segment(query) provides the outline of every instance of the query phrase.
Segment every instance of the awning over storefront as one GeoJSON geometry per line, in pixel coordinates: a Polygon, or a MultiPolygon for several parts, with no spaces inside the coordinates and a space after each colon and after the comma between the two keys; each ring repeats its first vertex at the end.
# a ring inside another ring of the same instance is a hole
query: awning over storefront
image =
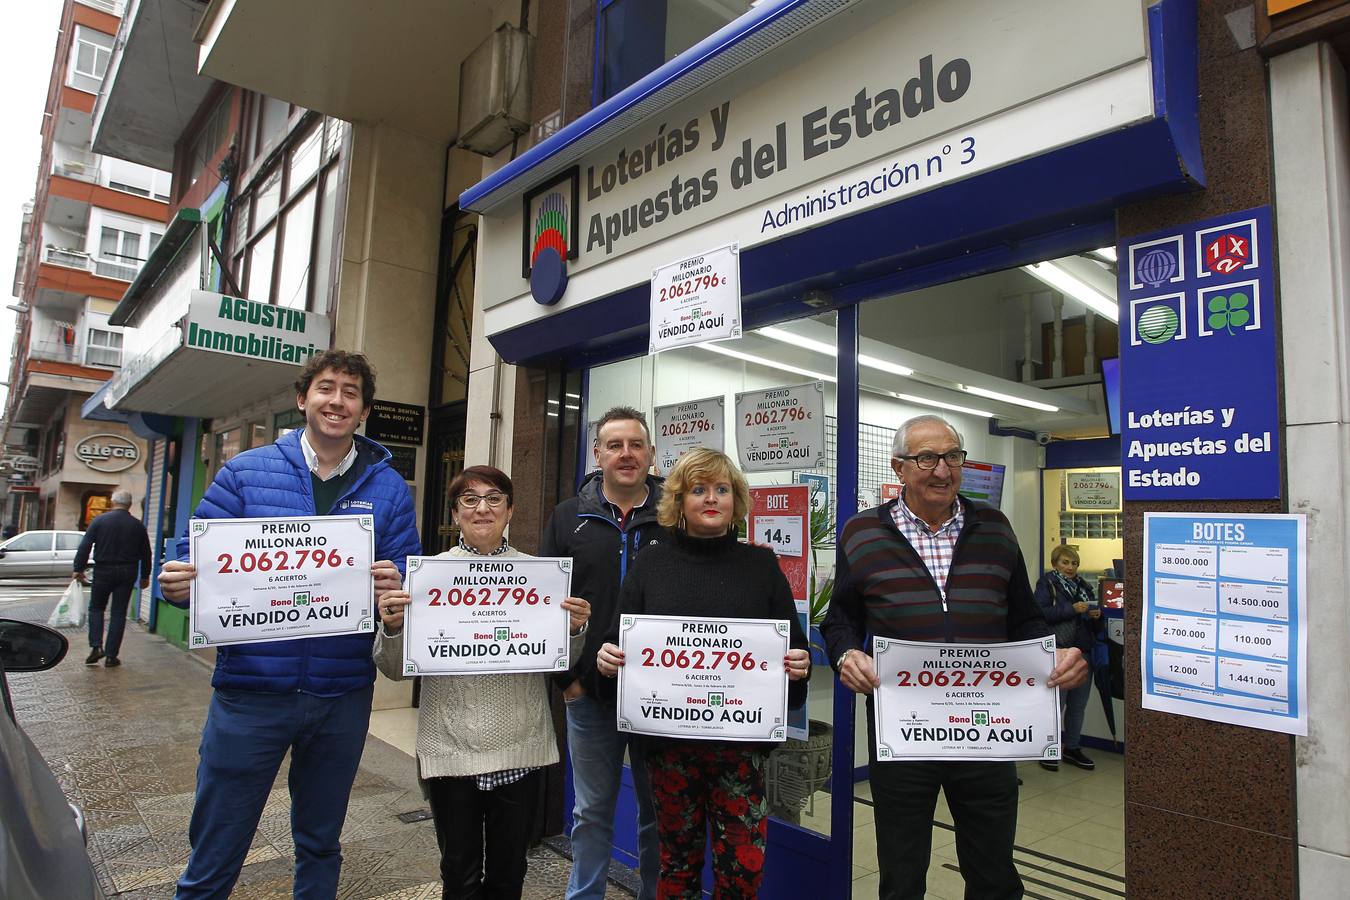
{"type": "Polygon", "coordinates": [[[129,414],[111,409],[105,402],[112,382],[110,380],[91,396],[84,401],[81,408],[81,417],[88,420],[126,423],[129,419],[129,414]]]}
{"type": "Polygon", "coordinates": [[[112,411],[206,418],[228,414],[247,402],[287,389],[310,356],[330,346],[332,322],[325,316],[204,290],[211,284],[211,259],[203,222],[195,209],[179,213],[108,321],[128,327],[123,368],[108,385],[102,403],[112,411]]]}
{"type": "Polygon", "coordinates": [[[441,144],[450,143],[458,133],[460,62],[492,32],[496,4],[483,0],[384,0],[378,3],[359,0],[212,0],[197,29],[200,74],[353,122],[381,122],[441,144]]]}
{"type": "Polygon", "coordinates": [[[331,334],[329,318],[301,310],[293,310],[205,291],[192,291],[186,316],[168,328],[150,349],[128,363],[108,387],[106,403],[113,409],[205,418],[224,415],[237,409],[246,401],[283,391],[293,384],[299,369],[314,353],[327,349],[331,334]]]}
{"type": "Polygon", "coordinates": [[[135,434],[147,440],[155,440],[175,433],[175,421],[172,417],[149,412],[130,412],[111,409],[107,401],[112,382],[104,383],[104,385],[81,405],[81,417],[87,420],[113,422],[128,425],[135,434]]]}
{"type": "Polygon", "coordinates": [[[998,0],[929,2],[770,0],[536,146],[460,196],[461,207],[481,213],[479,287],[485,309],[485,331],[508,362],[584,361],[642,352],[647,340],[649,278],[654,269],[730,244],[738,245],[745,328],[980,273],[1038,262],[1114,242],[1114,209],[1128,201],[1204,185],[1198,145],[1195,0],[1082,2],[1051,0],[1011,8],[998,0]],[[563,251],[567,279],[555,306],[533,297],[531,279],[541,234],[563,251]]]}

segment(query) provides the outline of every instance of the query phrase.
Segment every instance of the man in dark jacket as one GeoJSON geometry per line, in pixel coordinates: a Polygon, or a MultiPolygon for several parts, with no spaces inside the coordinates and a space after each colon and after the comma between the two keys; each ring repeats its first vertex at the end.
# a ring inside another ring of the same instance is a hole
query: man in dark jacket
{"type": "MultiPolygon", "coordinates": [[[[902,484],[901,498],[861,512],[846,524],[838,546],[835,589],[822,631],[843,686],[868,696],[870,779],[875,808],[875,828],[882,900],[921,900],[925,895],[933,816],[939,789],[943,790],[953,816],[957,853],[968,896],[1005,900],[1024,896],[1012,855],[1018,803],[1016,763],[976,761],[877,761],[872,692],[881,685],[870,650],[872,636],[946,643],[996,643],[1048,636],[1051,631],[1033,600],[1023,557],[1009,521],[996,508],[958,496],[966,454],[959,433],[942,418],[925,414],[900,425],[893,442],[891,465],[902,484]]],[[[1089,670],[1078,649],[1059,649],[1048,685],[1072,688],[1086,680],[1089,670]]]]}
{"type": "MultiPolygon", "coordinates": [[[[295,848],[294,897],[327,899],[336,896],[341,860],[339,838],[367,733],[373,689],[372,632],[219,647],[211,702],[200,746],[196,798],[188,835],[193,850],[177,887],[176,898],[227,897],[239,874],[283,757],[290,751],[291,824],[295,848]]],[[[388,465],[390,451],[354,432],[367,418],[375,393],[374,373],[363,355],[333,350],[312,357],[297,382],[297,406],[305,414],[305,428],[233,458],[220,470],[195,512],[197,518],[287,517],[354,514],[372,514],[375,528],[374,594],[399,588],[406,556],[420,554],[411,494],[405,481],[388,465]]],[[[169,602],[186,602],[196,570],[189,562],[166,562],[160,576],[161,591],[169,602]]],[[[187,556],[187,538],[178,543],[179,558],[187,556]]]]}
{"type": "Polygon", "coordinates": [[[92,666],[106,654],[105,667],[115,667],[122,664],[118,655],[125,627],[127,610],[132,589],[138,583],[142,589],[148,588],[152,562],[148,535],[144,524],[130,514],[132,493],[118,490],[110,497],[111,509],[95,518],[90,524],[80,544],[73,562],[73,579],[86,584],[85,572],[92,549],[96,555],[89,609],[88,633],[91,650],[85,662],[92,666]],[[112,599],[105,644],[103,632],[104,612],[112,599]]]}
{"type": "Polygon", "coordinates": [[[643,413],[628,407],[617,407],[606,412],[598,422],[595,455],[599,470],[584,481],[577,496],[558,504],[548,522],[541,545],[541,555],[573,558],[572,595],[589,600],[595,625],[589,629],[584,652],[560,681],[566,705],[569,749],[575,798],[572,832],[573,863],[566,898],[603,898],[612,848],[615,810],[623,768],[624,752],[628,748],[638,808],[640,900],[654,899],[659,865],[655,815],[647,774],[638,746],[617,730],[614,697],[600,695],[595,657],[612,620],[616,620],[619,589],[637,552],[660,539],[655,510],[660,494],[660,479],[648,474],[655,454],[643,413]]]}

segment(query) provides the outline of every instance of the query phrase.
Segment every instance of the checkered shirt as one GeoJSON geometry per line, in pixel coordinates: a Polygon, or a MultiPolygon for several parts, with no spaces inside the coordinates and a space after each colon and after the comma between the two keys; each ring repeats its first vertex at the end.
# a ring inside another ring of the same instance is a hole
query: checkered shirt
{"type": "Polygon", "coordinates": [[[511,784],[521,779],[531,772],[532,768],[518,768],[489,773],[485,773],[475,776],[477,786],[480,790],[487,791],[511,784]]]}
{"type": "Polygon", "coordinates": [[[892,511],[895,524],[925,564],[942,593],[944,611],[946,607],[947,582],[956,544],[964,524],[964,513],[959,500],[953,503],[952,517],[934,531],[908,507],[903,492],[892,511]]]}

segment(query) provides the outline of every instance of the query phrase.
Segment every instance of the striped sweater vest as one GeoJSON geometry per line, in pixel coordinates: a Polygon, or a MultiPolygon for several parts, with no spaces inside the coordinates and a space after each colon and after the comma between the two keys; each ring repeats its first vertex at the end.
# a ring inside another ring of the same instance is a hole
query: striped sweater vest
{"type": "Polygon", "coordinates": [[[1017,539],[1007,518],[993,506],[964,501],[966,521],[957,542],[947,584],[948,610],[944,613],[940,591],[924,562],[894,524],[893,513],[894,502],[863,511],[846,523],[840,547],[851,586],[863,599],[867,634],[915,641],[985,643],[1030,638],[1049,633],[1042,619],[1030,623],[1017,613],[1030,601],[1030,589],[1017,539]],[[1019,622],[1009,620],[1010,603],[1019,622]]]}

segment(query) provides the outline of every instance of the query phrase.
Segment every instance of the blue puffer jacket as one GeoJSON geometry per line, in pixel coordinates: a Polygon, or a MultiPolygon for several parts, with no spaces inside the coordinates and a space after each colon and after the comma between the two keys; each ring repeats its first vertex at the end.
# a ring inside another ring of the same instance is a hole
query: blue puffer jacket
{"type": "MultiPolygon", "coordinates": [[[[371,685],[375,676],[372,633],[265,642],[219,647],[212,685],[217,688],[276,693],[300,691],[321,696],[336,696],[371,685]]],[[[288,517],[316,515],[310,474],[303,455],[298,429],[270,445],[243,452],[226,463],[208,488],[194,515],[198,518],[288,517]]],[[[357,434],[358,466],[365,466],[356,482],[333,504],[332,515],[374,514],[376,560],[391,559],[403,573],[406,556],[421,554],[411,493],[406,482],[387,464],[391,453],[380,445],[357,434]]],[[[185,536],[178,541],[178,558],[188,556],[189,542],[185,536]]]]}

